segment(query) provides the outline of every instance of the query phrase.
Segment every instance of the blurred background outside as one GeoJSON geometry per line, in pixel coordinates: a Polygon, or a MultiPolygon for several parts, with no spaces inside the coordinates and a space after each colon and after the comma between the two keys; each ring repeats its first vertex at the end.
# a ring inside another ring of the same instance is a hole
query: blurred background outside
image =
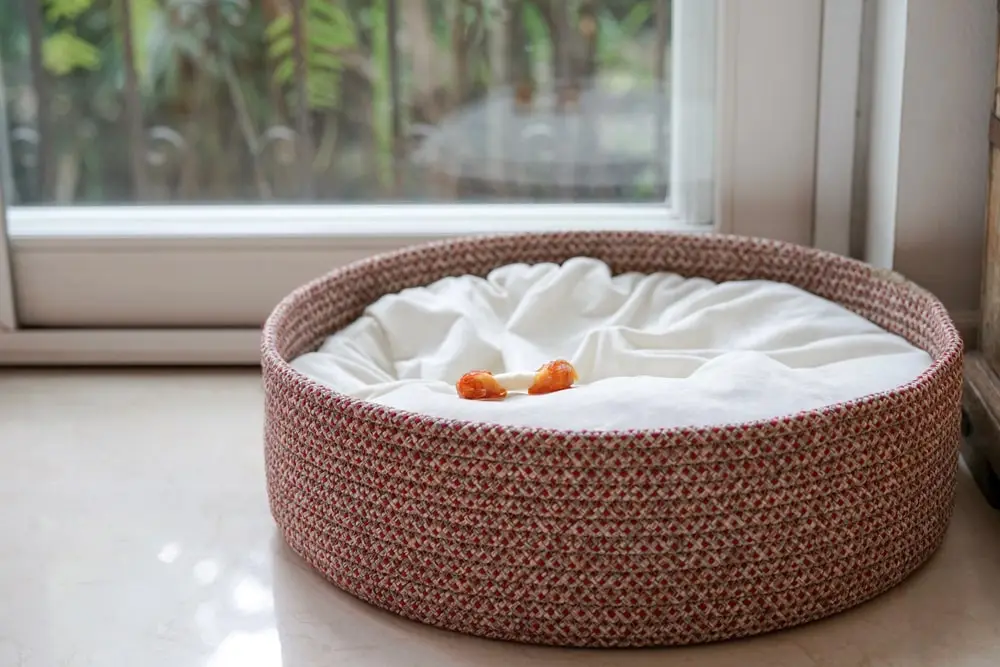
{"type": "Polygon", "coordinates": [[[670,113],[670,0],[5,0],[0,4],[1,134],[2,170],[15,205],[295,202],[326,203],[526,201],[663,201],[667,198],[670,113]]]}

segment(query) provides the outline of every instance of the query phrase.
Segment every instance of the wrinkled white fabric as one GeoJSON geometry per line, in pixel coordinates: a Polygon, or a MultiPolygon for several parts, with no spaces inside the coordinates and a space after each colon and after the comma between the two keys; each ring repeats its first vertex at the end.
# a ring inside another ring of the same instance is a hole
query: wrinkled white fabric
{"type": "Polygon", "coordinates": [[[366,400],[438,417],[560,429],[641,429],[690,425],[716,425],[782,416],[892,389],[913,380],[932,363],[927,353],[840,306],[792,286],[768,281],[713,282],[666,273],[611,275],[607,265],[591,258],[577,258],[563,264],[509,265],[495,270],[485,279],[468,276],[447,279],[380,299],[356,322],[329,337],[320,348],[292,361],[297,370],[341,392],[366,400]],[[555,358],[567,358],[577,366],[582,382],[575,389],[542,396],[512,394],[501,403],[459,400],[453,383],[469,370],[530,371],[555,358]]]}

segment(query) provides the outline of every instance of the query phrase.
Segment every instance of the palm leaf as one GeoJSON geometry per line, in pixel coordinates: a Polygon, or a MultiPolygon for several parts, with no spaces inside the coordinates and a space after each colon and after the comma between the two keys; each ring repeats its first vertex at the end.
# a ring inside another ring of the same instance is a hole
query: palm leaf
{"type": "MultiPolygon", "coordinates": [[[[358,42],[357,27],[350,15],[341,7],[330,0],[305,0],[302,18],[304,43],[301,47],[305,66],[307,98],[310,109],[330,109],[336,106],[339,96],[340,79],[344,64],[340,54],[345,50],[356,47],[358,42]]],[[[275,62],[274,79],[278,84],[287,85],[293,82],[295,74],[296,43],[294,35],[292,15],[287,13],[273,19],[265,29],[269,57],[275,62]]]]}

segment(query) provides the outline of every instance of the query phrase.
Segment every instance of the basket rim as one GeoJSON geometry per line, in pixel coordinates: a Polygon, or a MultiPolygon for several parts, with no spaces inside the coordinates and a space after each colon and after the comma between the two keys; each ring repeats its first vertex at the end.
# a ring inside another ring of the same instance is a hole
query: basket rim
{"type": "Polygon", "coordinates": [[[786,436],[820,428],[818,420],[833,423],[856,418],[867,411],[917,399],[920,393],[946,379],[950,368],[961,361],[964,353],[963,339],[943,304],[935,295],[894,271],[875,267],[861,261],[831,252],[782,241],[711,232],[590,230],[586,231],[527,232],[456,236],[445,240],[417,244],[378,254],[336,268],[299,286],[282,299],[271,312],[262,328],[261,343],[262,376],[264,380],[277,374],[285,386],[307,395],[346,417],[403,429],[422,429],[440,436],[450,433],[465,440],[472,434],[488,437],[494,444],[499,439],[515,442],[527,438],[550,441],[577,440],[579,444],[602,445],[643,440],[649,445],[676,445],[681,442],[714,441],[728,434],[755,432],[760,429],[780,429],[786,436]],[[444,418],[367,401],[341,393],[295,369],[278,351],[278,334],[287,317],[317,289],[333,282],[343,275],[436,248],[442,249],[467,243],[504,239],[560,240],[582,234],[611,239],[625,235],[654,238],[721,239],[755,249],[791,252],[823,261],[855,266],[869,273],[872,280],[895,284],[928,303],[927,323],[935,321],[947,330],[948,343],[927,369],[911,381],[889,390],[777,417],[700,426],[683,426],[648,429],[561,429],[444,418]]]}

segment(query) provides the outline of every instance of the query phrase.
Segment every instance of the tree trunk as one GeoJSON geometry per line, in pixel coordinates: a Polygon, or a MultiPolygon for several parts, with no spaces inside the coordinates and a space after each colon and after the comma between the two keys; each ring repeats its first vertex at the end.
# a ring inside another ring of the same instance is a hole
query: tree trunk
{"type": "Polygon", "coordinates": [[[37,145],[36,180],[36,199],[40,202],[49,203],[54,185],[54,171],[49,163],[53,161],[53,125],[51,121],[51,81],[44,67],[42,52],[42,43],[44,39],[44,23],[42,3],[37,0],[23,0],[22,5],[29,35],[29,58],[33,87],[36,99],[38,140],[37,145]]]}
{"type": "Polygon", "coordinates": [[[146,166],[146,151],[145,132],[137,72],[135,68],[135,53],[133,35],[133,26],[131,18],[131,0],[120,0],[120,19],[125,79],[125,110],[129,136],[130,161],[134,200],[141,201],[146,198],[148,181],[146,166]]]}
{"type": "Polygon", "coordinates": [[[434,122],[440,118],[444,110],[438,102],[438,93],[449,80],[447,64],[449,55],[440,48],[434,37],[432,16],[426,0],[403,0],[398,3],[399,9],[399,21],[406,31],[408,50],[408,57],[412,71],[411,89],[409,93],[412,106],[418,111],[415,115],[423,121],[434,122]]]}
{"type": "Polygon", "coordinates": [[[300,186],[300,196],[304,199],[312,199],[314,195],[313,176],[313,160],[314,150],[311,126],[311,113],[308,101],[307,45],[305,5],[304,0],[292,0],[292,32],[294,44],[293,51],[296,104],[296,127],[298,135],[297,152],[300,186]]]}

